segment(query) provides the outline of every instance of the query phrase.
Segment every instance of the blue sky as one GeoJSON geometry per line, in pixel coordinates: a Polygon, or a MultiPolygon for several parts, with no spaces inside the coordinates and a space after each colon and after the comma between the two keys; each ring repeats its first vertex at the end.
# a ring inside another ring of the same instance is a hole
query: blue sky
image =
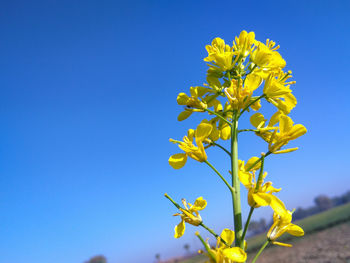
{"type": "MultiPolygon", "coordinates": [[[[196,127],[199,120],[195,117],[179,124],[176,119],[182,108],[175,103],[177,94],[205,81],[206,65],[202,60],[206,55],[205,46],[215,37],[220,36],[230,43],[243,29],[255,32],[257,40],[274,39],[281,47],[280,51],[297,81],[293,91],[298,99],[298,104],[291,114],[296,123],[304,123],[309,132],[291,145],[300,147],[300,151],[287,155],[273,156],[266,161],[266,169],[275,186],[284,188],[279,195],[289,208],[311,205],[315,195],[323,193],[333,196],[349,190],[348,151],[350,144],[348,139],[349,121],[349,34],[349,1],[309,1],[305,3],[293,1],[221,1],[67,1],[3,1],[0,18],[0,63],[1,71],[0,122],[0,186],[0,262],[33,263],[68,263],[81,262],[96,254],[103,254],[112,262],[151,262],[157,252],[165,257],[183,253],[183,246],[186,242],[195,247],[194,227],[189,227],[181,240],[173,239],[173,228],[179,219],[171,216],[175,212],[174,207],[162,196],[166,192],[178,201],[184,196],[190,201],[201,195],[208,199],[208,206],[202,214],[206,222],[218,232],[225,227],[232,227],[231,202],[225,188],[208,168],[191,160],[181,171],[174,171],[167,163],[168,156],[178,152],[178,147],[168,142],[169,137],[181,139],[188,128],[196,127]]],[[[240,136],[239,156],[246,159],[265,150],[265,145],[251,133],[240,136]]],[[[210,150],[207,155],[220,170],[227,171],[227,156],[210,150]]],[[[255,213],[256,219],[271,212],[266,208],[255,213]]],[[[249,127],[248,120],[243,120],[240,127],[249,127]]]]}

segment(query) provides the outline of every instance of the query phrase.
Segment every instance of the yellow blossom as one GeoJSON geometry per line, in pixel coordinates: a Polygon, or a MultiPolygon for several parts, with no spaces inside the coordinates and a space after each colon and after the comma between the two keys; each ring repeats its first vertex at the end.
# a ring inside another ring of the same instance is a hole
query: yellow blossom
{"type": "Polygon", "coordinates": [[[207,139],[210,134],[212,130],[212,126],[207,123],[202,123],[198,125],[196,130],[192,129],[188,130],[188,135],[183,137],[183,141],[177,141],[170,138],[170,141],[178,144],[179,148],[183,150],[186,153],[181,153],[173,155],[169,158],[169,163],[174,169],[178,169],[182,168],[185,164],[187,160],[187,155],[196,161],[203,162],[207,160],[207,156],[204,148],[203,141],[207,139]],[[193,143],[194,138],[197,145],[196,147],[193,143]]]}
{"type": "Polygon", "coordinates": [[[291,92],[290,85],[296,82],[285,82],[285,79],[283,79],[284,73],[280,71],[280,74],[276,75],[271,72],[265,81],[263,92],[266,97],[266,100],[271,103],[287,115],[296,105],[297,101],[294,96],[291,92]]]}
{"type": "Polygon", "coordinates": [[[248,204],[252,207],[257,208],[261,206],[270,206],[276,212],[280,214],[284,213],[286,210],[284,205],[282,201],[272,194],[281,190],[273,187],[271,182],[262,183],[267,174],[266,171],[262,176],[262,178],[258,182],[255,173],[260,167],[260,162],[253,167],[249,168],[260,158],[256,157],[252,157],[247,161],[246,165],[244,161],[238,160],[239,170],[238,175],[241,182],[246,188],[248,191],[248,204]]]}
{"type": "Polygon", "coordinates": [[[291,223],[292,219],[292,214],[291,212],[287,210],[285,214],[280,214],[274,213],[273,218],[274,223],[273,224],[269,230],[267,234],[267,238],[274,244],[278,245],[291,247],[292,245],[275,241],[278,238],[286,232],[294,236],[303,236],[304,232],[302,228],[296,225],[291,223]]]}
{"type": "MultiPolygon", "coordinates": [[[[226,71],[232,69],[234,65],[233,57],[234,55],[233,48],[226,44],[225,44],[224,40],[218,37],[213,40],[211,45],[207,45],[206,48],[208,55],[204,60],[204,61],[211,62],[214,64],[214,68],[220,68],[221,71],[226,71]]],[[[209,66],[213,67],[213,64],[209,66]]]]}
{"type": "Polygon", "coordinates": [[[257,41],[254,43],[257,45],[257,49],[256,49],[252,52],[251,59],[253,63],[260,67],[262,71],[272,71],[280,69],[285,67],[286,63],[285,61],[280,54],[276,51],[279,47],[279,46],[274,47],[275,43],[275,42],[271,41],[267,38],[266,45],[261,42],[257,41]]]}
{"type": "Polygon", "coordinates": [[[240,33],[239,38],[235,37],[235,41],[233,41],[233,47],[236,52],[243,58],[247,57],[251,52],[252,50],[252,45],[254,44],[255,40],[255,33],[253,32],[246,33],[248,32],[244,30],[240,33]]]}
{"type": "MultiPolygon", "coordinates": [[[[246,78],[244,85],[243,87],[242,82],[238,82],[237,80],[233,79],[231,83],[230,87],[224,89],[225,94],[227,97],[229,101],[232,106],[232,109],[237,110],[243,109],[251,103],[255,98],[252,97],[254,90],[255,90],[260,86],[262,82],[262,78],[260,76],[253,74],[249,74],[246,78]],[[239,87],[238,88],[238,83],[240,83],[239,87]]],[[[261,106],[259,102],[257,102],[249,106],[254,110],[258,110],[261,106]]]]}
{"type": "MultiPolygon", "coordinates": [[[[247,258],[247,255],[244,250],[239,247],[230,247],[232,243],[233,243],[235,238],[235,232],[229,229],[224,229],[221,234],[219,239],[218,237],[217,242],[217,244],[215,249],[209,249],[208,254],[210,254],[208,262],[213,263],[220,263],[241,262],[245,262],[247,258]],[[226,243],[220,242],[222,238],[226,243]],[[215,258],[215,261],[212,259],[215,258]]],[[[206,247],[210,247],[209,243],[206,247]]]]}
{"type": "Polygon", "coordinates": [[[222,109],[221,103],[215,98],[219,95],[216,95],[217,91],[211,88],[207,87],[196,86],[196,87],[190,87],[190,91],[191,97],[184,93],[180,93],[177,98],[177,104],[186,106],[185,110],[179,114],[178,119],[180,121],[187,119],[193,112],[202,112],[206,109],[213,106],[215,111],[222,109]],[[214,93],[214,96],[209,94],[214,93]]]}
{"type": "Polygon", "coordinates": [[[177,213],[173,215],[176,216],[180,216],[181,218],[181,222],[177,225],[176,225],[174,230],[175,232],[174,237],[177,238],[181,237],[184,234],[185,230],[185,222],[191,224],[195,226],[198,226],[202,221],[202,219],[198,212],[198,211],[202,210],[206,207],[207,203],[203,198],[204,197],[200,197],[196,199],[194,204],[187,203],[185,199],[182,199],[182,202],[185,208],[179,208],[179,210],[183,213],[177,213]]]}
{"type": "Polygon", "coordinates": [[[211,125],[212,129],[210,134],[209,134],[207,138],[204,142],[208,144],[212,143],[211,142],[219,140],[220,136],[220,130],[217,128],[216,124],[216,120],[214,117],[213,119],[209,121],[205,119],[200,123],[206,123],[210,125],[211,125]]]}
{"type": "Polygon", "coordinates": [[[268,147],[270,152],[275,153],[284,153],[294,151],[298,149],[297,147],[283,150],[280,151],[281,148],[289,143],[289,141],[293,140],[305,134],[307,130],[302,124],[298,124],[294,125],[294,123],[290,117],[286,115],[281,112],[276,112],[271,118],[268,125],[264,128],[266,121],[261,113],[257,113],[251,116],[250,121],[258,130],[257,135],[261,137],[267,142],[270,143],[268,147]],[[279,123],[278,127],[274,126],[279,123]]]}

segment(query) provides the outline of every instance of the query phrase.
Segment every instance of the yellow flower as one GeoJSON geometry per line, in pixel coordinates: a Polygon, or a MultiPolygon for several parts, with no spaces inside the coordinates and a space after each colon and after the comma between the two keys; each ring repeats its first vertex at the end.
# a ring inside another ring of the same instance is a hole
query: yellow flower
{"type": "Polygon", "coordinates": [[[185,199],[182,199],[182,202],[185,208],[186,209],[180,208],[178,209],[183,213],[179,214],[181,213],[174,214],[174,216],[180,216],[181,218],[181,222],[177,225],[175,227],[175,232],[174,237],[177,238],[181,237],[184,234],[185,230],[185,222],[191,224],[195,226],[198,226],[202,221],[202,219],[198,212],[198,211],[202,210],[206,207],[207,203],[203,198],[204,197],[200,197],[196,199],[194,204],[187,203],[185,199]]]}
{"type": "Polygon", "coordinates": [[[254,43],[257,45],[257,49],[256,49],[252,52],[251,59],[253,63],[260,67],[263,71],[275,71],[273,70],[284,68],[286,64],[285,60],[282,57],[276,50],[280,47],[278,46],[274,47],[275,43],[275,42],[271,41],[267,38],[266,45],[261,42],[257,41],[254,43]]]}
{"type": "Polygon", "coordinates": [[[281,112],[276,112],[271,118],[267,126],[265,126],[266,121],[264,117],[261,113],[257,113],[251,116],[250,121],[252,125],[258,129],[257,135],[261,137],[267,142],[270,143],[268,147],[270,152],[277,154],[278,153],[285,153],[297,150],[299,148],[293,148],[282,150],[280,150],[281,148],[289,143],[289,141],[293,140],[305,134],[307,130],[302,124],[298,124],[294,125],[294,123],[291,118],[281,112]],[[276,124],[279,124],[279,126],[275,127],[276,124]]]}
{"type": "MultiPolygon", "coordinates": [[[[230,125],[225,122],[219,118],[217,116],[216,119],[218,122],[218,128],[220,132],[220,138],[224,140],[227,140],[231,138],[231,129],[230,125]]],[[[221,116],[228,120],[232,119],[233,112],[232,110],[232,106],[230,103],[226,102],[222,114],[220,111],[221,116]]]]}
{"type": "MultiPolygon", "coordinates": [[[[220,138],[224,140],[226,140],[230,139],[231,135],[231,129],[230,125],[225,122],[220,118],[216,116],[209,121],[205,120],[201,122],[206,122],[211,124],[213,129],[208,138],[214,141],[218,140],[220,138]]],[[[230,105],[227,101],[226,103],[223,110],[221,104],[219,104],[214,106],[214,111],[219,114],[224,118],[229,121],[233,119],[232,118],[233,113],[231,103],[230,105]]],[[[213,115],[210,112],[209,115],[213,115]]]]}
{"type": "Polygon", "coordinates": [[[179,148],[183,150],[186,153],[181,153],[173,155],[169,158],[169,163],[174,169],[178,169],[182,168],[185,164],[187,160],[187,155],[196,161],[203,162],[207,160],[207,156],[204,148],[203,141],[207,139],[210,134],[212,130],[212,126],[207,123],[202,123],[198,125],[196,130],[192,129],[188,130],[188,135],[183,137],[183,142],[170,139],[170,141],[178,144],[179,148]],[[192,143],[194,138],[197,146],[192,143]]]}
{"type": "Polygon", "coordinates": [[[210,134],[209,134],[207,138],[204,142],[208,144],[209,144],[214,141],[216,141],[220,139],[220,130],[217,128],[216,123],[217,122],[216,118],[214,118],[209,121],[205,119],[200,123],[206,123],[210,125],[211,125],[212,129],[210,134]]]}
{"type": "MultiPolygon", "coordinates": [[[[241,262],[245,262],[247,258],[247,255],[244,250],[239,247],[230,247],[234,240],[235,236],[235,232],[229,229],[224,229],[221,234],[217,241],[217,244],[215,249],[211,249],[207,252],[212,256],[211,258],[208,254],[210,262],[211,263],[220,263],[241,262]],[[227,245],[226,245],[222,242],[221,241],[222,238],[225,241],[227,245]],[[216,258],[214,262],[212,258],[212,257],[216,258]]],[[[210,245],[207,246],[210,247],[210,245]]]]}
{"type": "Polygon", "coordinates": [[[219,95],[216,95],[217,91],[209,87],[208,88],[199,86],[189,88],[191,96],[190,97],[184,93],[180,93],[177,98],[177,104],[186,106],[185,110],[178,115],[178,120],[181,121],[186,119],[194,112],[202,112],[206,109],[213,106],[215,111],[222,109],[222,104],[215,98],[219,95]],[[215,95],[209,95],[213,93],[215,95]]]}
{"type": "MultiPolygon", "coordinates": [[[[224,91],[231,105],[234,110],[239,110],[244,108],[255,98],[252,98],[253,92],[260,86],[262,82],[262,78],[260,76],[253,74],[249,74],[246,78],[243,88],[242,82],[238,88],[238,81],[234,79],[231,82],[231,84],[229,88],[225,88],[224,91]]],[[[259,102],[254,103],[250,106],[254,110],[258,110],[261,106],[259,102]]]]}
{"type": "Polygon", "coordinates": [[[178,120],[181,121],[188,118],[192,113],[194,111],[202,111],[208,107],[206,103],[202,101],[202,97],[208,92],[208,89],[204,87],[191,87],[190,89],[191,97],[190,97],[184,93],[180,93],[177,98],[177,103],[180,105],[184,105],[188,107],[184,110],[186,111],[181,112],[179,116],[178,115],[178,120]]]}
{"type": "Polygon", "coordinates": [[[296,82],[285,82],[286,79],[282,77],[289,78],[281,71],[278,75],[272,74],[274,73],[269,74],[269,75],[265,81],[263,92],[266,97],[266,100],[271,103],[287,115],[296,105],[297,101],[294,96],[291,92],[290,85],[296,82]]]}
{"type": "Polygon", "coordinates": [[[278,245],[291,247],[293,245],[274,241],[286,232],[294,236],[303,236],[304,232],[302,228],[296,225],[291,223],[292,219],[292,214],[291,212],[287,210],[285,214],[280,214],[274,213],[273,218],[274,222],[267,234],[267,238],[274,244],[278,245]]]}
{"type": "MultiPolygon", "coordinates": [[[[221,71],[226,71],[232,69],[234,65],[233,57],[234,55],[233,48],[226,44],[225,44],[224,40],[218,37],[213,40],[211,45],[206,45],[206,49],[209,55],[203,60],[207,62],[212,62],[214,65],[214,68],[220,68],[221,71]]],[[[211,64],[210,67],[213,67],[211,64]]]]}
{"type": "Polygon", "coordinates": [[[235,41],[233,41],[233,47],[236,52],[241,56],[244,58],[248,56],[251,53],[252,49],[252,45],[254,44],[255,40],[255,34],[256,33],[252,32],[247,33],[247,31],[243,30],[240,34],[239,38],[235,37],[235,41]]]}
{"type": "Polygon", "coordinates": [[[239,160],[238,163],[239,167],[239,171],[238,175],[241,182],[246,188],[248,191],[248,204],[252,207],[257,208],[261,206],[270,206],[275,212],[279,214],[283,214],[286,210],[284,205],[282,201],[272,194],[281,190],[273,187],[271,182],[262,183],[267,174],[266,172],[263,174],[261,179],[258,183],[255,174],[260,167],[260,163],[251,168],[250,169],[251,165],[260,158],[256,157],[252,157],[247,161],[246,165],[244,161],[239,160]]]}

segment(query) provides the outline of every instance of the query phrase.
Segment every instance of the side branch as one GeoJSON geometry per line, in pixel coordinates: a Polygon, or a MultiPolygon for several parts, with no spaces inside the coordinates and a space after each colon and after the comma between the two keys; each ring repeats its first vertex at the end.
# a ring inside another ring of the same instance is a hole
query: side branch
{"type": "Polygon", "coordinates": [[[226,123],[231,126],[233,125],[221,115],[211,110],[207,109],[204,110],[212,114],[217,116],[218,117],[226,123]]]}
{"type": "Polygon", "coordinates": [[[219,176],[229,189],[231,193],[233,192],[233,188],[231,186],[222,175],[218,172],[214,166],[207,161],[204,162],[209,166],[209,167],[213,169],[215,173],[219,176]]]}
{"type": "Polygon", "coordinates": [[[240,129],[242,130],[238,130],[238,133],[249,131],[255,132],[259,132],[259,130],[255,129],[240,129]]]}
{"type": "Polygon", "coordinates": [[[202,223],[204,222],[200,223],[200,227],[201,226],[204,228],[214,236],[215,236],[216,239],[220,238],[220,241],[226,245],[226,246],[230,247],[230,245],[228,245],[224,239],[223,239],[211,229],[205,225],[202,223]]]}
{"type": "Polygon", "coordinates": [[[265,94],[264,94],[260,96],[255,99],[246,106],[240,113],[238,117],[239,119],[241,115],[252,105],[258,101],[266,96],[265,94]]]}
{"type": "Polygon", "coordinates": [[[214,142],[212,142],[209,144],[216,146],[220,148],[224,151],[230,156],[231,156],[231,154],[227,149],[220,145],[214,142]]]}

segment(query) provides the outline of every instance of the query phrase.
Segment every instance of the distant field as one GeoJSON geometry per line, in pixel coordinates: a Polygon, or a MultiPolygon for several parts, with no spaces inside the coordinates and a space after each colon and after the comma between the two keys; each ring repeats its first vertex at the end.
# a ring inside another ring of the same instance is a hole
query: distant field
{"type": "MultiPolygon", "coordinates": [[[[312,233],[326,229],[344,222],[350,221],[350,203],[340,206],[336,207],[324,212],[308,217],[304,219],[293,222],[303,228],[306,236],[310,235],[312,233]]],[[[266,234],[262,234],[247,240],[248,246],[248,252],[253,252],[261,247],[261,245],[265,242],[266,238],[266,234]]],[[[206,257],[202,255],[199,255],[189,259],[177,262],[182,263],[203,263],[206,259],[206,257]]],[[[279,241],[292,241],[296,239],[286,233],[279,241]]]]}

